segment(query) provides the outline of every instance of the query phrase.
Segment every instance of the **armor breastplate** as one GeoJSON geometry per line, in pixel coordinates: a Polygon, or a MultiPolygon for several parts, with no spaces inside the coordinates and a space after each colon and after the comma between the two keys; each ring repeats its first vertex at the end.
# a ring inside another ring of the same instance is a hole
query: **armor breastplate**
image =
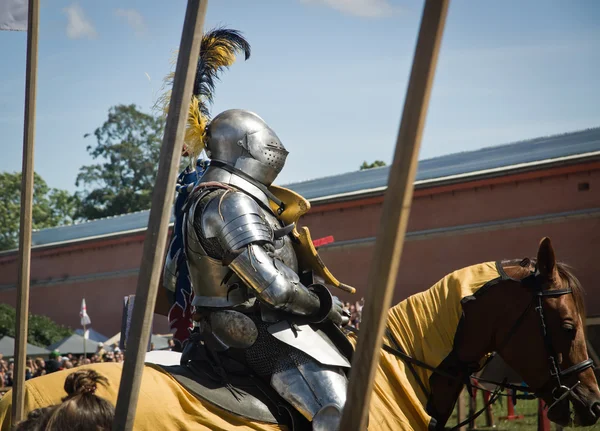
{"type": "MultiPolygon", "coordinates": [[[[214,308],[230,308],[238,306],[251,306],[256,299],[249,288],[226,266],[222,264],[221,260],[212,258],[202,244],[207,241],[201,241],[194,227],[193,221],[196,211],[203,211],[198,206],[199,202],[209,193],[216,189],[208,188],[194,196],[194,201],[190,206],[185,215],[184,228],[185,247],[190,280],[194,293],[192,304],[194,306],[214,308]]],[[[287,235],[282,238],[275,239],[274,244],[275,249],[273,255],[284,263],[296,273],[298,269],[298,263],[291,239],[287,235]]],[[[270,212],[261,208],[265,219],[274,230],[281,228],[283,224],[270,212]]]]}

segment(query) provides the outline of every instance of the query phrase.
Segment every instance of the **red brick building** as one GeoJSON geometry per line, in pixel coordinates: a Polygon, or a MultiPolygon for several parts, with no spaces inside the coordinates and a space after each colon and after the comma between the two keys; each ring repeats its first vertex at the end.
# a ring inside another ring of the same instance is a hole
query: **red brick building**
{"type": "MultiPolygon", "coordinates": [[[[588,315],[600,315],[600,296],[597,291],[598,251],[600,240],[600,128],[420,161],[409,225],[394,301],[399,301],[411,294],[427,288],[448,272],[464,266],[490,260],[533,256],[542,237],[549,236],[553,241],[559,259],[573,265],[587,292],[588,315]]],[[[135,293],[148,212],[141,212],[63,227],[35,231],[33,240],[30,307],[32,312],[47,315],[58,322],[78,327],[81,298],[85,296],[94,329],[109,336],[119,331],[123,296],[135,293]]],[[[302,222],[311,228],[313,238],[333,235],[336,241],[320,248],[322,257],[339,279],[358,288],[355,298],[368,297],[367,280],[389,169],[384,167],[287,185],[311,200],[312,208],[302,222]]],[[[16,251],[0,252],[0,302],[14,305],[16,301],[15,285],[17,274],[16,251]]],[[[167,331],[166,319],[156,316],[155,331],[167,331]]],[[[345,299],[352,300],[350,296],[341,294],[345,299]]]]}

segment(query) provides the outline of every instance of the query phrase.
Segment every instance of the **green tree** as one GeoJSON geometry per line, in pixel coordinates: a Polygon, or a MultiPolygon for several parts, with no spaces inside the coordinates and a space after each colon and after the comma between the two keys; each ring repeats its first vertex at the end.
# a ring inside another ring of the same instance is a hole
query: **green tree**
{"type": "MultiPolygon", "coordinates": [[[[34,190],[32,214],[33,218],[32,222],[34,229],[57,226],[72,223],[77,206],[77,198],[64,190],[50,188],[40,175],[34,173],[34,190]]],[[[21,173],[0,172],[0,251],[18,247],[18,236],[20,220],[21,173]]]]}
{"type": "MultiPolygon", "coordinates": [[[[46,347],[74,333],[71,329],[56,323],[46,316],[30,314],[28,326],[28,343],[42,347],[46,347]]],[[[16,336],[15,332],[16,322],[16,310],[11,306],[4,304],[0,304],[0,338],[6,335],[14,338],[16,336]]]]}
{"type": "Polygon", "coordinates": [[[374,168],[379,167],[386,166],[386,164],[385,162],[380,160],[377,160],[372,163],[370,163],[370,164],[365,161],[363,163],[360,167],[360,170],[365,170],[374,168]]]}
{"type": "Polygon", "coordinates": [[[133,105],[118,105],[110,108],[107,119],[101,127],[97,128],[93,134],[97,142],[87,147],[87,151],[98,163],[81,167],[75,185],[84,189],[78,193],[81,203],[77,216],[86,219],[93,219],[144,210],[150,208],[152,192],[158,167],[159,156],[164,130],[164,119],[141,112],[133,105]]]}

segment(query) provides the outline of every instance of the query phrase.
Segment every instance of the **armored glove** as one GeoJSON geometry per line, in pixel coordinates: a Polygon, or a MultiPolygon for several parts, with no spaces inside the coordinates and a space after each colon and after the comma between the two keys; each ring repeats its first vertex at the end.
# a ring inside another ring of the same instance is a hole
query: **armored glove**
{"type": "Polygon", "coordinates": [[[343,303],[336,297],[331,294],[327,287],[321,284],[311,284],[308,289],[319,297],[320,307],[318,312],[313,316],[311,316],[311,321],[318,323],[326,320],[330,320],[339,326],[344,326],[348,324],[350,316],[343,308],[343,303]]]}

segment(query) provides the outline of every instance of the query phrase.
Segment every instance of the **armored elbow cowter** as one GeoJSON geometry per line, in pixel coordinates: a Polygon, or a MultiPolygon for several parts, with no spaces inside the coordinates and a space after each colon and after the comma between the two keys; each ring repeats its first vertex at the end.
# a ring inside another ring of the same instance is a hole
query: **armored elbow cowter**
{"type": "Polygon", "coordinates": [[[230,266],[246,285],[253,289],[261,300],[274,308],[300,315],[315,315],[320,309],[320,298],[300,283],[298,275],[280,261],[269,256],[265,249],[256,245],[250,245],[231,262],[230,266]]]}

